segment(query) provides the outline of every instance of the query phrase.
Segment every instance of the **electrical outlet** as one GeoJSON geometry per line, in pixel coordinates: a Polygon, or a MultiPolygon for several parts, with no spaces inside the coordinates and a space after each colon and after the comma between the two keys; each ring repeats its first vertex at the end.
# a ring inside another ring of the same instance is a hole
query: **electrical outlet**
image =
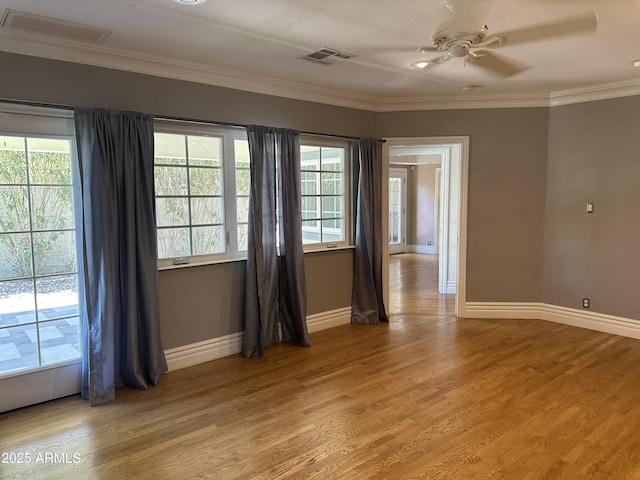
{"type": "Polygon", "coordinates": [[[590,299],[585,297],[584,299],[583,297],[582,304],[583,308],[588,309],[590,308],[590,299]]]}

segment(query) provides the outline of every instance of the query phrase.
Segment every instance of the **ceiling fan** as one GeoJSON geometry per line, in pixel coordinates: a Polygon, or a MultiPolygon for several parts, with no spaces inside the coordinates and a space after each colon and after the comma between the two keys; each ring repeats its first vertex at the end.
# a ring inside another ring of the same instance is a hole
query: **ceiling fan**
{"type": "Polygon", "coordinates": [[[410,65],[419,69],[436,66],[455,58],[463,58],[465,62],[482,68],[491,73],[504,78],[515,75],[529,68],[518,61],[512,60],[497,54],[491,50],[501,47],[509,46],[585,33],[590,33],[595,31],[597,27],[597,16],[595,12],[584,14],[555,21],[531,25],[516,29],[495,34],[489,34],[487,25],[476,27],[457,27],[450,25],[442,28],[433,35],[431,45],[421,47],[417,50],[422,53],[439,52],[444,54],[437,57],[414,62],[410,65]]]}

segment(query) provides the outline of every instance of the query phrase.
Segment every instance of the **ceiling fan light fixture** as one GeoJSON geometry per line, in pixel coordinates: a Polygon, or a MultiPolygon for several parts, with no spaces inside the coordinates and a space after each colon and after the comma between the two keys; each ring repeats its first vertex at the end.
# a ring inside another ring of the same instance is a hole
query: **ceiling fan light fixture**
{"type": "Polygon", "coordinates": [[[414,62],[410,64],[412,67],[420,69],[426,68],[431,62],[427,60],[419,60],[421,61],[414,62]]]}
{"type": "Polygon", "coordinates": [[[636,68],[640,68],[640,59],[636,60],[633,61],[629,63],[636,68]]]}

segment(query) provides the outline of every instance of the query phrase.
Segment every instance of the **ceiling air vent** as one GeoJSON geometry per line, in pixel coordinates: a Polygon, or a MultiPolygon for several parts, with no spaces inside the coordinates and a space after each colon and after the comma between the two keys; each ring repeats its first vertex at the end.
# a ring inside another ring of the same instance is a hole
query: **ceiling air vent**
{"type": "Polygon", "coordinates": [[[302,59],[325,65],[332,65],[343,61],[353,57],[354,56],[325,47],[317,51],[302,57],[302,59]]]}
{"type": "Polygon", "coordinates": [[[8,9],[6,9],[2,17],[1,26],[5,28],[30,32],[40,34],[51,35],[68,39],[85,42],[100,43],[112,32],[102,28],[34,14],[8,9]]]}

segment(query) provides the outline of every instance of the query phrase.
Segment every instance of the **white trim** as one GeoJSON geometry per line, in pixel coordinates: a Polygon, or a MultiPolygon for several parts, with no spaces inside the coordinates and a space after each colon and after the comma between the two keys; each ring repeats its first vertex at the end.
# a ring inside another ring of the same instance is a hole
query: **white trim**
{"type": "Polygon", "coordinates": [[[439,240],[440,232],[440,202],[441,204],[440,196],[442,176],[442,164],[435,168],[434,177],[435,181],[434,192],[434,217],[433,244],[434,254],[439,254],[440,238],[439,240]]]}
{"type": "Polygon", "coordinates": [[[348,324],[351,322],[351,307],[344,307],[346,308],[337,309],[307,316],[307,328],[309,333],[320,331],[326,329],[348,324]]]}
{"type": "Polygon", "coordinates": [[[362,94],[351,91],[335,89],[200,63],[100,45],[94,45],[0,28],[0,51],[71,62],[199,83],[300,100],[377,112],[504,108],[546,107],[630,96],[640,95],[640,79],[635,79],[538,94],[468,95],[445,96],[389,97],[362,94]]]}
{"type": "Polygon", "coordinates": [[[640,339],[640,319],[633,319],[589,311],[541,303],[514,303],[468,302],[466,306],[466,318],[525,319],[538,319],[592,330],[636,339],[640,339]]]}
{"type": "Polygon", "coordinates": [[[303,245],[304,249],[304,254],[320,253],[325,252],[337,251],[344,250],[351,250],[355,249],[355,246],[350,244],[347,242],[327,242],[319,244],[309,244],[303,245]]]}
{"type": "Polygon", "coordinates": [[[0,412],[11,410],[75,394],[81,391],[81,361],[67,364],[50,366],[29,372],[19,371],[14,375],[0,379],[2,394],[0,398],[0,412]]]}
{"type": "Polygon", "coordinates": [[[451,178],[450,174],[451,166],[451,146],[444,148],[441,157],[441,170],[442,188],[439,194],[442,201],[439,202],[439,218],[442,219],[443,226],[438,233],[438,240],[440,252],[439,261],[438,288],[439,293],[443,294],[447,293],[446,285],[449,269],[450,254],[449,249],[450,204],[451,198],[450,194],[451,178]]]}
{"type": "Polygon", "coordinates": [[[44,117],[64,118],[73,120],[74,116],[73,110],[69,109],[37,106],[17,104],[7,103],[0,100],[0,112],[5,113],[24,115],[30,115],[44,117]]]}
{"type": "Polygon", "coordinates": [[[408,248],[409,251],[415,253],[424,254],[428,254],[432,255],[436,254],[436,246],[434,245],[409,245],[408,248]]]}
{"type": "Polygon", "coordinates": [[[455,294],[457,285],[456,281],[448,280],[447,280],[445,284],[444,292],[441,293],[448,294],[455,294]]]}
{"type": "Polygon", "coordinates": [[[414,97],[379,97],[375,112],[415,111],[442,110],[475,109],[506,108],[523,108],[550,107],[550,97],[546,94],[534,94],[528,95],[521,95],[452,96],[414,97]]]}
{"type": "Polygon", "coordinates": [[[467,302],[466,307],[466,313],[465,318],[484,318],[507,319],[541,319],[540,303],[510,302],[467,302]]]}
{"type": "Polygon", "coordinates": [[[557,106],[609,99],[640,95],[640,79],[634,79],[625,81],[596,85],[580,88],[551,92],[550,97],[550,107],[557,106]]]}
{"type": "Polygon", "coordinates": [[[224,357],[236,354],[241,352],[243,333],[239,332],[228,335],[170,349],[165,351],[165,355],[169,371],[177,370],[224,357]]]}
{"type": "MultiPolygon", "coordinates": [[[[174,348],[164,351],[169,371],[178,370],[239,353],[242,351],[243,331],[232,334],[174,348]]],[[[346,307],[307,316],[307,324],[308,332],[311,333],[342,325],[349,324],[351,320],[351,307],[346,307]]]]}

